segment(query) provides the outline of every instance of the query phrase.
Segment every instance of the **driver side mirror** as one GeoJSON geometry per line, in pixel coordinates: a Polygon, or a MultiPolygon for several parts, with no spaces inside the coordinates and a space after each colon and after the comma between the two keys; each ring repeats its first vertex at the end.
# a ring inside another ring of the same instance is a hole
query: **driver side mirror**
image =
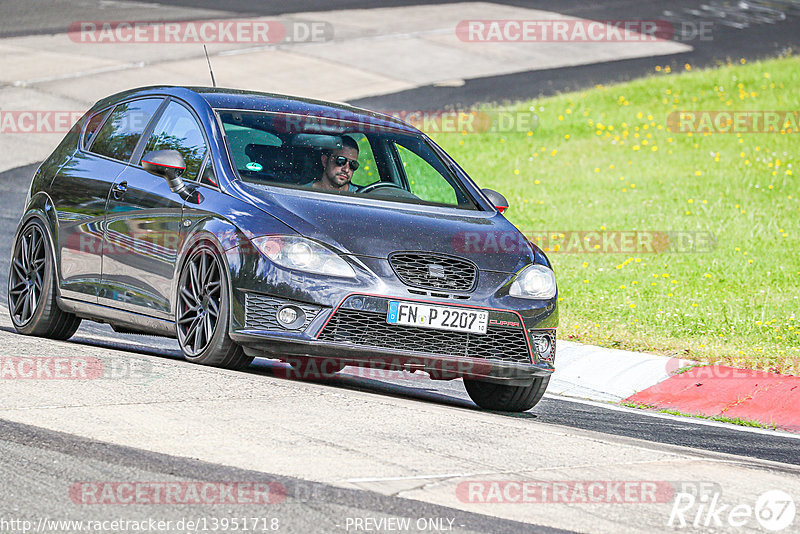
{"type": "Polygon", "coordinates": [[[509,203],[503,195],[493,190],[489,189],[482,189],[482,191],[487,198],[498,211],[502,214],[509,207],[509,203]]]}
{"type": "Polygon", "coordinates": [[[142,166],[147,172],[166,179],[169,186],[172,191],[184,197],[188,194],[184,181],[180,178],[186,168],[184,159],[180,152],[173,150],[160,150],[149,152],[142,157],[142,166]]]}

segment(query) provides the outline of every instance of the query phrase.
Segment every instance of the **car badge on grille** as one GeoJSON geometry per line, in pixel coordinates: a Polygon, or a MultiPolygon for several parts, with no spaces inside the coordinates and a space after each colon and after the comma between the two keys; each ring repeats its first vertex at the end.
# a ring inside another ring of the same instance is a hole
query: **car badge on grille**
{"type": "Polygon", "coordinates": [[[437,264],[428,264],[428,278],[445,278],[445,270],[444,266],[437,264]]]}

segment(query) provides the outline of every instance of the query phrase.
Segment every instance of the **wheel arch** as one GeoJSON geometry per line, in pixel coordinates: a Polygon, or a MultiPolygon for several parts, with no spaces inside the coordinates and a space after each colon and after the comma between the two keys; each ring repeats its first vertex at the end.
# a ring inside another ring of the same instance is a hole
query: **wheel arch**
{"type": "Polygon", "coordinates": [[[222,262],[226,285],[230,301],[228,312],[228,325],[229,331],[233,323],[235,303],[234,288],[233,280],[238,276],[238,269],[231,265],[229,256],[233,256],[237,261],[237,266],[242,265],[238,253],[231,253],[235,250],[248,245],[249,241],[243,232],[230,222],[223,220],[208,218],[196,223],[190,230],[184,239],[179,254],[172,286],[172,295],[171,312],[174,319],[178,302],[178,293],[181,274],[188,258],[194,250],[200,243],[207,242],[212,246],[222,262]]]}
{"type": "Polygon", "coordinates": [[[42,192],[38,192],[33,195],[28,203],[15,231],[12,242],[11,250],[12,258],[15,250],[17,240],[21,231],[31,220],[35,219],[43,225],[47,236],[47,241],[53,261],[53,267],[57,282],[56,287],[57,295],[60,296],[61,268],[60,257],[57,246],[59,225],[57,215],[52,201],[46,193],[42,192]]]}

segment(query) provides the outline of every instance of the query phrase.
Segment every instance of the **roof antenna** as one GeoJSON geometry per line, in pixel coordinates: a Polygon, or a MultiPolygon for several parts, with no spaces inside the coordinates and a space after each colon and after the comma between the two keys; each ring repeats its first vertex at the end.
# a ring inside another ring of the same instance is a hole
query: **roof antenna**
{"type": "Polygon", "coordinates": [[[212,83],[212,85],[215,89],[217,87],[216,85],[214,76],[206,46],[205,43],[203,46],[204,50],[207,60],[212,83]]]}

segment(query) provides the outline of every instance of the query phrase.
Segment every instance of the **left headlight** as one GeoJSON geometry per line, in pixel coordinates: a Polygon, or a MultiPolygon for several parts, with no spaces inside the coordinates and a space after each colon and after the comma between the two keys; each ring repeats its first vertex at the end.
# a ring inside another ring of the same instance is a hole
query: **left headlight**
{"type": "Polygon", "coordinates": [[[336,253],[314,241],[298,236],[264,236],[251,240],[260,251],[273,262],[283,267],[320,274],[341,277],[355,278],[355,273],[351,266],[336,253]]]}
{"type": "Polygon", "coordinates": [[[556,283],[555,276],[552,270],[545,266],[537,264],[533,264],[526,267],[517,274],[509,290],[509,295],[514,297],[534,299],[552,299],[556,294],[556,283]]]}

